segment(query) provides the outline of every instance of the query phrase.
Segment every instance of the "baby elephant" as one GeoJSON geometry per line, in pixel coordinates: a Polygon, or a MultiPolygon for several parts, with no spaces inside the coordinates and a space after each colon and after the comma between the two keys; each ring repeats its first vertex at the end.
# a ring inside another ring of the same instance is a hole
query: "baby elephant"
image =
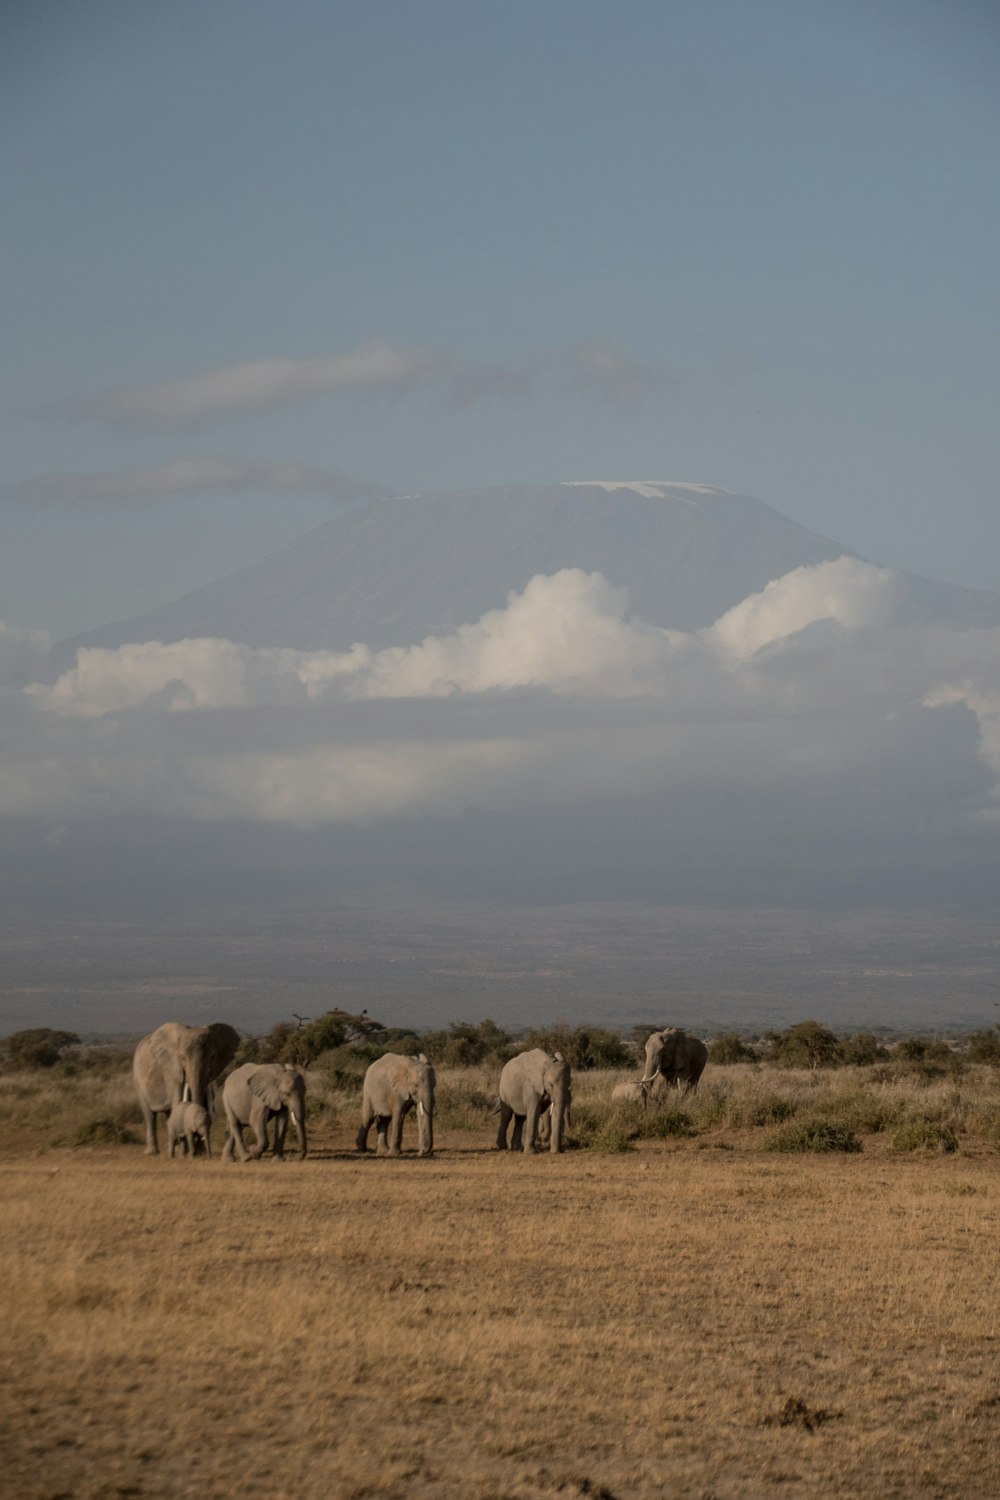
{"type": "Polygon", "coordinates": [[[189,1100],[175,1104],[167,1121],[167,1137],[169,1156],[174,1157],[178,1144],[182,1149],[182,1154],[195,1154],[196,1144],[201,1142],[207,1156],[211,1158],[210,1119],[206,1110],[202,1105],[189,1100]]]}
{"type": "Polygon", "coordinates": [[[629,1081],[617,1084],[613,1089],[611,1097],[613,1102],[625,1101],[636,1102],[646,1105],[649,1086],[641,1081],[629,1081]]]}

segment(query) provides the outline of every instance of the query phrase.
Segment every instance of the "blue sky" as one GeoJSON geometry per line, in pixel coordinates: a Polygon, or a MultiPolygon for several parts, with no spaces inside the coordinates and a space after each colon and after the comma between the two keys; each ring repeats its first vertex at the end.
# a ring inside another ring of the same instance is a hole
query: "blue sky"
{"type": "Polygon", "coordinates": [[[5,546],[0,557],[0,620],[64,635],[150,606],[265,554],[330,515],[340,490],[282,478],[275,465],[334,470],[401,492],[586,477],[692,479],[752,493],[875,560],[967,584],[1000,589],[998,375],[1000,16],[979,0],[703,1],[696,3],[304,3],[14,3],[4,9],[0,72],[0,170],[6,213],[0,411],[5,546]],[[262,361],[268,381],[281,360],[294,371],[290,396],[207,406],[200,422],[135,422],[107,397],[262,361]],[[236,466],[224,485],[149,481],[182,455],[222,455],[236,466]],[[405,380],[354,379],[359,352],[374,344],[412,360],[405,380]],[[136,494],[106,476],[135,470],[136,494]]]}

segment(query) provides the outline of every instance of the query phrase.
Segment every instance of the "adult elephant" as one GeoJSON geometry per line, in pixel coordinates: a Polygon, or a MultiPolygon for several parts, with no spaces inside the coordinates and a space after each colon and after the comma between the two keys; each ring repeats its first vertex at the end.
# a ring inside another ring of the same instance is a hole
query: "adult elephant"
{"type": "Polygon", "coordinates": [[[679,1028],[669,1027],[649,1035],[645,1047],[645,1066],[641,1085],[649,1087],[659,1075],[667,1084],[682,1087],[685,1094],[696,1090],[708,1057],[708,1049],[700,1039],[690,1036],[679,1028]]]}
{"type": "Polygon", "coordinates": [[[539,1048],[519,1054],[505,1064],[500,1077],[500,1122],[497,1139],[498,1150],[507,1150],[507,1132],[513,1118],[514,1125],[509,1148],[530,1153],[538,1147],[540,1119],[549,1111],[548,1147],[551,1152],[561,1152],[571,1101],[571,1073],[569,1065],[560,1053],[550,1054],[539,1048]]]}
{"type": "Polygon", "coordinates": [[[370,1126],[377,1122],[377,1155],[400,1156],[403,1118],[411,1109],[416,1108],[418,1124],[418,1154],[425,1157],[433,1155],[433,1130],[435,1075],[433,1067],[423,1053],[414,1058],[388,1052],[369,1066],[364,1079],[361,1123],[356,1140],[357,1151],[367,1152],[370,1126]]]}
{"type": "Polygon", "coordinates": [[[158,1154],[156,1115],[167,1114],[183,1099],[189,1099],[211,1112],[210,1088],[212,1083],[235,1056],[240,1040],[237,1032],[224,1022],[195,1027],[176,1022],[166,1022],[137,1044],[133,1061],[133,1078],[143,1115],[146,1132],[145,1155],[158,1154]]]}
{"type": "Polygon", "coordinates": [[[223,1160],[237,1159],[241,1161],[260,1158],[267,1147],[267,1129],[269,1122],[274,1121],[273,1157],[282,1160],[289,1117],[294,1125],[299,1144],[299,1159],[305,1158],[307,1151],[305,1116],[305,1080],[303,1074],[291,1065],[250,1063],[237,1068],[227,1077],[223,1089],[223,1101],[227,1122],[227,1136],[222,1155],[223,1160]],[[242,1127],[248,1124],[255,1135],[255,1143],[248,1153],[242,1137],[242,1127]]]}

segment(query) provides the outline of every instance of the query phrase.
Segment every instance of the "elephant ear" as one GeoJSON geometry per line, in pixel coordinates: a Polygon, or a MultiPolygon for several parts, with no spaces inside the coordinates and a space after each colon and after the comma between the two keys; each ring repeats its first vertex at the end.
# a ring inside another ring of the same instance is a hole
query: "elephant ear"
{"type": "Polygon", "coordinates": [[[282,1108],[283,1101],[275,1079],[272,1075],[260,1071],[250,1074],[247,1080],[247,1087],[252,1094],[263,1101],[269,1109],[277,1110],[282,1108]]]}
{"type": "Polygon", "coordinates": [[[164,1028],[161,1027],[150,1035],[148,1039],[150,1057],[160,1069],[173,1071],[178,1065],[178,1051],[176,1042],[164,1033],[164,1028]]]}

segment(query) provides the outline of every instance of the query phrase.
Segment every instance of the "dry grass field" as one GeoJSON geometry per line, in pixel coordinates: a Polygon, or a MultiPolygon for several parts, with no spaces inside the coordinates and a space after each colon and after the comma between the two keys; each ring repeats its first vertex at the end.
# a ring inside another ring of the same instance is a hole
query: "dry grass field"
{"type": "Polygon", "coordinates": [[[131,1107],[127,1077],[4,1075],[0,1082],[0,1176],[3,1180],[0,1387],[3,1493],[11,1500],[142,1496],[388,1497],[481,1500],[688,1497],[993,1497],[1000,1493],[1000,1316],[996,1287],[1000,1210],[1000,1160],[994,1139],[1000,1083],[989,1068],[937,1080],[854,1070],[830,1076],[710,1067],[696,1101],[681,1102],[695,1135],[676,1135],[668,1113],[660,1137],[629,1143],[605,1102],[612,1079],[590,1074],[575,1081],[576,1136],[592,1146],[528,1159],[495,1153],[486,1076],[439,1073],[441,1115],[433,1160],[358,1158],[352,1148],[357,1113],[350,1092],[315,1083],[310,1159],[281,1164],[145,1159],[138,1143],[109,1144],[131,1107]],[[817,1115],[854,1123],[864,1150],[816,1154],[760,1151],[774,1130],[817,1115]],[[919,1116],[952,1131],[958,1149],[910,1151],[896,1129],[919,1116]]]}

